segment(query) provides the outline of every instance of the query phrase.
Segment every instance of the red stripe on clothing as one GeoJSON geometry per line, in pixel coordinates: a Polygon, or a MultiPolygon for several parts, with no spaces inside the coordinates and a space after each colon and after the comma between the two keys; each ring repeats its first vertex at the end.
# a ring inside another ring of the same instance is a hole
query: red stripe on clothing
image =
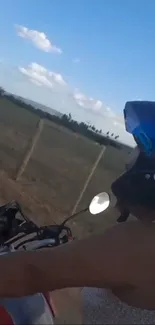
{"type": "Polygon", "coordinates": [[[3,306],[0,306],[0,325],[14,325],[14,323],[10,315],[3,306]]]}

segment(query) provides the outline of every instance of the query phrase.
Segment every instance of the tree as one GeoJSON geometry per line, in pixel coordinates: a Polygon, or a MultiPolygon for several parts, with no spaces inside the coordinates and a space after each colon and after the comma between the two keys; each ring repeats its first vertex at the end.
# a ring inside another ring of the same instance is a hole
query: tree
{"type": "Polygon", "coordinates": [[[3,97],[5,95],[5,91],[1,86],[0,88],[0,97],[3,97]]]}
{"type": "Polygon", "coordinates": [[[91,130],[96,131],[96,129],[94,125],[90,127],[93,129],[91,130]]]}
{"type": "Polygon", "coordinates": [[[69,113],[68,118],[69,121],[73,120],[72,119],[71,113],[69,113]]]}
{"type": "MultiPolygon", "coordinates": [[[[111,139],[109,138],[110,132],[108,131],[105,137],[104,135],[103,137],[102,130],[97,130],[93,124],[92,126],[90,122],[85,123],[83,122],[79,123],[76,121],[72,119],[71,113],[62,115],[60,118],[60,116],[52,115],[49,113],[41,110],[41,109],[33,107],[33,106],[24,102],[21,97],[13,96],[12,94],[6,93],[4,89],[0,86],[0,97],[5,96],[5,98],[16,105],[21,107],[33,113],[38,115],[40,118],[44,118],[49,120],[59,125],[61,125],[67,128],[73,132],[78,133],[88,138],[93,141],[105,146],[110,145],[119,148],[119,144],[115,140],[120,136],[115,136],[115,138],[111,139]]],[[[110,135],[114,137],[114,133],[110,135]]]]}

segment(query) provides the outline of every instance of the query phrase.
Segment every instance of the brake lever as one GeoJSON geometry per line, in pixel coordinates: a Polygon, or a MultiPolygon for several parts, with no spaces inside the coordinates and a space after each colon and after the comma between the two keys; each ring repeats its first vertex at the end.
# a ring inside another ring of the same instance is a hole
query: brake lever
{"type": "Polygon", "coordinates": [[[38,232],[38,239],[49,239],[51,238],[56,239],[58,240],[60,235],[64,229],[65,232],[66,230],[67,235],[66,235],[69,239],[70,237],[71,239],[72,235],[70,228],[62,225],[53,225],[51,226],[45,226],[40,228],[38,232]]]}
{"type": "Polygon", "coordinates": [[[58,238],[62,230],[60,226],[58,225],[54,225],[50,226],[45,226],[40,228],[38,232],[38,239],[43,239],[58,238]]]}

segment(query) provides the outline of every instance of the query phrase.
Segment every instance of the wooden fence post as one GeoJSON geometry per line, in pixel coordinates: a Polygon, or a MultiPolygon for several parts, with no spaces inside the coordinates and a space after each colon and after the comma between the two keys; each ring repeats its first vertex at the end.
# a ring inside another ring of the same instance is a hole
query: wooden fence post
{"type": "Polygon", "coordinates": [[[73,215],[77,210],[77,208],[81,201],[85,192],[86,192],[86,190],[92,178],[93,174],[94,174],[97,167],[105,151],[106,147],[104,146],[103,146],[93,166],[92,167],[92,168],[85,182],[83,187],[80,192],[79,196],[73,208],[72,213],[73,215]]]}
{"type": "Polygon", "coordinates": [[[31,157],[35,147],[37,143],[43,128],[44,122],[44,120],[42,119],[40,119],[37,125],[35,134],[34,135],[29,142],[25,152],[24,156],[17,169],[16,170],[15,176],[14,178],[17,182],[20,179],[31,157]]]}

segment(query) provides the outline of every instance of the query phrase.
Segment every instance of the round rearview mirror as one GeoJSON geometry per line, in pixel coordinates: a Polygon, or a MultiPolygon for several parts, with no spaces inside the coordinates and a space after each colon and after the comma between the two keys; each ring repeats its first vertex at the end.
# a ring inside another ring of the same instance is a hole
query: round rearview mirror
{"type": "Polygon", "coordinates": [[[89,206],[89,212],[94,215],[97,214],[98,214],[104,211],[109,207],[110,203],[110,197],[108,193],[104,192],[97,194],[92,200],[89,206]]]}

